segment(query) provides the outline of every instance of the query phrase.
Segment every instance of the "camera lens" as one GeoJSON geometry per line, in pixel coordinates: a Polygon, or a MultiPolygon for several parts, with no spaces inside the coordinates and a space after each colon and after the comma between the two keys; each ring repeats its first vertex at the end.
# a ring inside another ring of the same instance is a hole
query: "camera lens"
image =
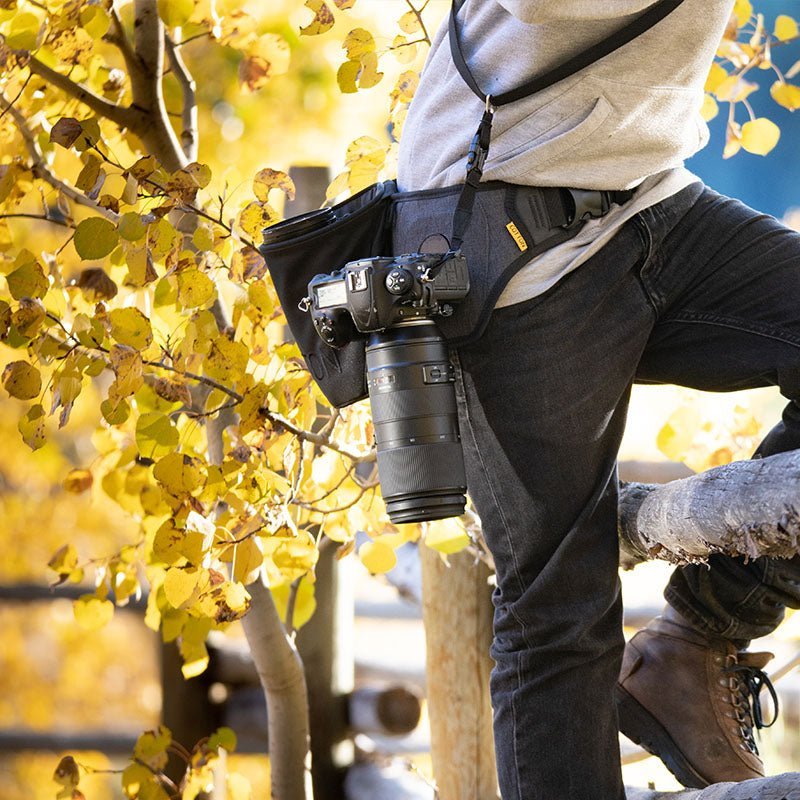
{"type": "Polygon", "coordinates": [[[367,378],[377,446],[378,471],[389,518],[395,523],[419,522],[462,515],[465,507],[466,478],[458,422],[453,373],[444,339],[431,320],[410,321],[371,335],[366,348],[367,378]]]}

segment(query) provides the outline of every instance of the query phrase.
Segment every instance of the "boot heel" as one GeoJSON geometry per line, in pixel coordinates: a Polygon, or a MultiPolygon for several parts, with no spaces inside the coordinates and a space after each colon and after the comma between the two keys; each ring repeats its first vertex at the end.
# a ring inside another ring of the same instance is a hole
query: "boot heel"
{"type": "Polygon", "coordinates": [[[688,788],[705,788],[711,784],[700,776],[682,754],[669,734],[649,712],[621,686],[617,685],[615,689],[615,698],[619,719],[619,728],[623,734],[648,752],[658,757],[682,785],[688,788]]]}

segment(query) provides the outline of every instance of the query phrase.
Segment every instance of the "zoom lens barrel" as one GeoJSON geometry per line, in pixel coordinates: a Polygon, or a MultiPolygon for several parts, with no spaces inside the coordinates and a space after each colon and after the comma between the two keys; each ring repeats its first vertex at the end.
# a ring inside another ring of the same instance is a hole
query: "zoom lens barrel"
{"type": "Polygon", "coordinates": [[[377,446],[378,471],[389,518],[395,523],[419,522],[462,515],[465,507],[466,478],[458,422],[453,370],[444,339],[431,319],[406,322],[387,330],[371,334],[366,349],[367,379],[377,446]]]}

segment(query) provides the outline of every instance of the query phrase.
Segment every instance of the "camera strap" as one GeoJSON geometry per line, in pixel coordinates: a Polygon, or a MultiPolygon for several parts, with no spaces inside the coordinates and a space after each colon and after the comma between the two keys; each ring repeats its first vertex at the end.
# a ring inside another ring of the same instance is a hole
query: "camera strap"
{"type": "MultiPolygon", "coordinates": [[[[484,165],[488,157],[493,117],[496,108],[528,97],[573,75],[622,47],[650,29],[681,5],[684,0],[661,0],[608,37],[544,73],[508,91],[493,96],[481,89],[465,59],[459,35],[457,15],[467,0],[453,0],[449,22],[449,39],[452,58],[459,73],[469,87],[485,104],[485,110],[477,131],[471,142],[466,163],[467,170],[465,182],[454,213],[450,252],[457,252],[461,247],[472,216],[477,188],[482,178],[484,165]]],[[[598,192],[598,195],[606,195],[613,201],[626,201],[633,192],[598,192]]],[[[608,198],[604,198],[599,205],[606,206],[608,198]]]]}

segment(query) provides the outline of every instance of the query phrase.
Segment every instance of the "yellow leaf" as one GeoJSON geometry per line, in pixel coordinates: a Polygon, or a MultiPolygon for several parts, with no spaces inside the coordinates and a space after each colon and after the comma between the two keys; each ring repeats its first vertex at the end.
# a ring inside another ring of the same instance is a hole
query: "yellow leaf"
{"type": "Polygon", "coordinates": [[[200,575],[199,571],[195,569],[188,570],[183,568],[171,567],[166,573],[163,586],[166,598],[170,605],[174,608],[180,608],[185,602],[191,598],[197,586],[200,575]]]}
{"type": "Polygon", "coordinates": [[[344,94],[356,93],[358,88],[357,83],[358,77],[361,70],[361,65],[360,61],[349,60],[342,63],[337,72],[337,81],[340,91],[344,94]]]}
{"type": "Polygon", "coordinates": [[[195,0],[158,0],[158,11],[159,15],[167,27],[176,27],[185,25],[189,20],[194,10],[195,4],[195,0]]]}
{"type": "Polygon", "coordinates": [[[260,202],[267,202],[271,191],[277,189],[283,191],[289,201],[295,199],[295,186],[293,180],[287,173],[269,168],[264,168],[257,173],[253,180],[253,192],[260,202]]]}
{"type": "Polygon", "coordinates": [[[700,112],[703,119],[707,122],[715,118],[719,112],[719,107],[713,96],[709,94],[705,94],[703,104],[700,112]]]}
{"type": "Polygon", "coordinates": [[[401,30],[405,33],[411,34],[421,30],[421,25],[419,15],[413,11],[407,11],[400,19],[398,23],[401,30]]]}
{"type": "Polygon", "coordinates": [[[753,14],[753,7],[750,0],[736,0],[734,10],[734,14],[736,17],[739,27],[742,27],[748,23],[753,14]]]}
{"type": "Polygon", "coordinates": [[[153,474],[157,481],[171,494],[177,496],[195,491],[203,485],[205,476],[202,460],[180,453],[170,453],[159,460],[153,470],[153,474]]]}
{"type": "Polygon", "coordinates": [[[38,369],[25,361],[15,361],[6,365],[2,375],[3,386],[11,397],[24,400],[34,399],[41,391],[42,385],[41,376],[38,369]]]}
{"type": "Polygon", "coordinates": [[[78,584],[83,578],[84,572],[78,565],[78,555],[75,548],[72,544],[68,544],[61,547],[51,558],[48,563],[48,567],[59,575],[59,582],[70,581],[78,584]]]}
{"type": "Polygon", "coordinates": [[[45,443],[45,429],[46,413],[44,409],[40,404],[36,404],[29,410],[25,416],[21,418],[18,425],[18,429],[23,439],[24,443],[34,450],[40,449],[45,443]]]}
{"type": "Polygon", "coordinates": [[[350,31],[345,38],[342,44],[342,48],[346,50],[348,60],[359,60],[368,53],[374,52],[376,48],[375,40],[372,34],[367,30],[363,28],[357,28],[350,31]]]}
{"type": "Polygon", "coordinates": [[[33,50],[37,47],[40,31],[43,31],[45,27],[37,15],[31,12],[18,12],[13,16],[5,35],[5,44],[10,48],[16,50],[33,50]]]}
{"type": "Polygon", "coordinates": [[[300,28],[300,35],[319,35],[331,29],[334,24],[334,18],[330,9],[323,0],[306,0],[305,6],[314,12],[315,16],[310,24],[300,28]]]}
{"type": "Polygon", "coordinates": [[[448,555],[459,552],[469,545],[470,541],[469,537],[463,526],[457,518],[429,522],[425,530],[425,542],[428,547],[448,555]]]}
{"type": "Polygon", "coordinates": [[[190,679],[198,676],[204,672],[208,666],[209,660],[208,652],[204,643],[190,642],[185,639],[181,642],[180,650],[184,660],[182,667],[182,673],[185,679],[190,679]]]}
{"type": "Polygon", "coordinates": [[[758,155],[767,155],[777,144],[780,138],[780,128],[767,118],[759,118],[745,123],[742,127],[741,142],[742,146],[746,151],[758,155]]]}
{"type": "Polygon", "coordinates": [[[134,348],[124,345],[115,345],[111,347],[110,357],[111,365],[116,377],[114,381],[109,388],[108,407],[109,414],[103,412],[110,424],[119,424],[127,418],[127,414],[121,406],[121,401],[137,392],[144,384],[142,355],[134,348]],[[119,421],[115,421],[122,412],[125,417],[119,421]]]}
{"type": "Polygon", "coordinates": [[[97,630],[108,624],[113,617],[114,611],[114,606],[112,602],[98,597],[92,594],[86,594],[73,602],[74,615],[78,624],[86,630],[91,631],[97,630]]]}
{"type": "Polygon", "coordinates": [[[274,223],[279,219],[278,215],[272,207],[268,203],[252,202],[244,207],[238,216],[237,223],[243,232],[255,242],[260,242],[264,228],[274,223]]]}
{"type": "Polygon", "coordinates": [[[727,102],[739,102],[747,98],[749,95],[758,90],[758,84],[748,81],[736,75],[732,75],[720,82],[715,91],[715,95],[720,101],[727,102]]]}
{"type": "Polygon", "coordinates": [[[186,269],[177,274],[178,288],[178,298],[183,305],[188,308],[196,308],[208,304],[216,295],[216,287],[209,276],[197,269],[186,269]]]}
{"type": "Polygon", "coordinates": [[[259,569],[263,561],[263,553],[255,537],[251,537],[240,543],[232,546],[232,574],[233,580],[248,583],[248,577],[255,571],[259,569]]]}
{"type": "Polygon", "coordinates": [[[382,542],[375,542],[371,541],[363,544],[358,551],[358,555],[361,561],[371,574],[383,574],[393,569],[397,561],[395,551],[388,545],[382,542]]]}
{"type": "Polygon", "coordinates": [[[140,735],[134,747],[134,758],[152,770],[159,771],[164,769],[168,760],[167,750],[172,742],[172,735],[170,730],[164,726],[159,726],[156,731],[147,731],[140,735]]]}
{"type": "Polygon", "coordinates": [[[222,382],[236,382],[244,376],[249,358],[246,346],[239,342],[232,342],[224,336],[220,335],[212,342],[208,355],[203,364],[206,375],[222,382]]]}
{"type": "Polygon", "coordinates": [[[775,37],[781,41],[785,41],[796,38],[800,34],[800,30],[795,19],[786,15],[779,15],[776,19],[774,33],[775,37]]]}
{"type": "Polygon", "coordinates": [[[709,93],[715,93],[718,88],[728,77],[728,72],[716,61],[711,63],[712,64],[704,86],[704,90],[709,93]]]}
{"type": "Polygon", "coordinates": [[[800,108],[800,87],[781,81],[776,81],[771,88],[771,96],[778,104],[792,111],[800,108]]]}
{"type": "Polygon", "coordinates": [[[109,29],[111,20],[108,11],[100,5],[85,5],[80,12],[80,21],[81,25],[93,39],[100,39],[106,34],[109,29]]]}
{"type": "MultiPolygon", "coordinates": [[[[315,583],[307,577],[301,578],[295,596],[292,624],[295,629],[299,629],[309,621],[316,609],[315,588],[315,583]]],[[[291,583],[284,583],[271,589],[275,605],[282,620],[286,623],[286,617],[291,589],[291,583]]]]}
{"type": "Polygon", "coordinates": [[[359,78],[359,88],[366,89],[374,87],[382,80],[384,73],[378,71],[378,54],[373,52],[364,55],[361,61],[362,68],[359,78]]]}
{"type": "Polygon", "coordinates": [[[93,484],[93,476],[90,470],[86,469],[73,469],[68,473],[63,482],[63,486],[66,491],[77,494],[82,493],[90,489],[93,484]]]}
{"type": "Polygon", "coordinates": [[[138,350],[143,350],[151,344],[153,339],[151,324],[147,317],[136,308],[130,307],[121,309],[113,309],[108,315],[111,326],[111,336],[120,343],[138,350]]]}

